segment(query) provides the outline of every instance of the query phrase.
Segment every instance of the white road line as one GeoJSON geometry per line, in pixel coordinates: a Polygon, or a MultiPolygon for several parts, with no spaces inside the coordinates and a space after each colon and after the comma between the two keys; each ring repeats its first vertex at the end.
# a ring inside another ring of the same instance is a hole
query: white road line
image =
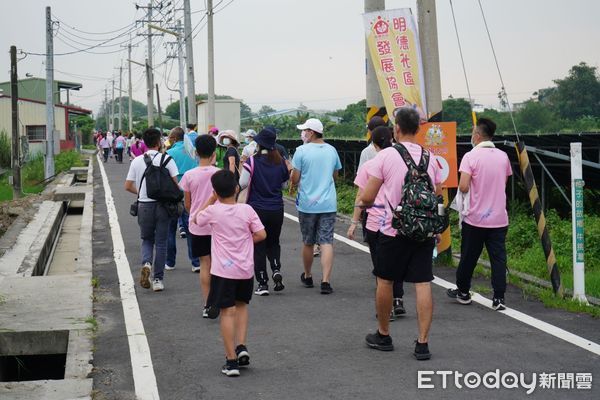
{"type": "MultiPolygon", "coordinates": [[[[593,353],[600,356],[600,345],[584,338],[533,317],[508,307],[505,311],[496,311],[542,331],[593,353]]],[[[334,238],[354,248],[364,252],[369,253],[369,248],[366,246],[335,233],[334,238]]],[[[473,301],[486,307],[491,309],[492,305],[492,301],[475,292],[472,297],[473,301]]],[[[455,288],[455,285],[434,275],[433,283],[444,288],[455,288]]],[[[295,222],[299,222],[297,217],[285,212],[285,217],[295,222]]]]}
{"type": "Polygon", "coordinates": [[[101,160],[98,155],[98,163],[100,167],[105,194],[105,198],[113,245],[113,253],[120,285],[120,293],[129,347],[136,398],[140,400],[159,400],[158,390],[149,347],[143,324],[134,286],[134,281],[126,254],[117,214],[107,176],[101,160]]]}

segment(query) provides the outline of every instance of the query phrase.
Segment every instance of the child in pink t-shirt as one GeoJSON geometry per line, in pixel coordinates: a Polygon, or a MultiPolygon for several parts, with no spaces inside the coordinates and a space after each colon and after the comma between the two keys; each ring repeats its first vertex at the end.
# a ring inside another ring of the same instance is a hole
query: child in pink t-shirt
{"type": "Polygon", "coordinates": [[[228,376],[239,376],[239,366],[249,366],[249,354],[245,344],[248,325],[248,313],[247,306],[252,296],[254,269],[253,261],[254,244],[267,238],[264,227],[254,209],[246,204],[236,203],[238,188],[237,180],[230,170],[221,170],[212,175],[211,180],[214,193],[199,212],[194,215],[194,223],[200,227],[211,227],[211,275],[210,290],[208,298],[209,318],[216,318],[219,311],[221,315],[220,324],[226,355],[226,362],[221,371],[228,376]]]}
{"type": "MultiPolygon", "coordinates": [[[[196,152],[200,158],[200,162],[199,166],[187,171],[183,176],[180,182],[180,185],[184,192],[185,206],[190,216],[194,216],[208,200],[212,194],[212,187],[210,183],[211,176],[220,170],[213,166],[216,148],[216,141],[211,135],[200,135],[195,141],[196,152]]],[[[210,285],[211,243],[211,230],[210,226],[198,226],[192,217],[190,217],[189,224],[189,231],[192,247],[192,257],[198,257],[200,260],[200,282],[204,304],[203,317],[208,319],[208,307],[206,306],[210,285]]]]}

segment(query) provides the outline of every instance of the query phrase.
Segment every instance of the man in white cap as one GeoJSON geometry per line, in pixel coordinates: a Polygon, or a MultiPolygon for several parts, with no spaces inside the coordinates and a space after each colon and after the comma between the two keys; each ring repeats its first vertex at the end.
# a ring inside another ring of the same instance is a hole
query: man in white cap
{"type": "Polygon", "coordinates": [[[315,244],[320,244],[321,250],[321,263],[323,270],[323,276],[321,284],[321,294],[329,294],[333,291],[330,281],[333,264],[333,237],[337,208],[337,195],[334,181],[341,167],[340,159],[335,148],[323,141],[323,124],[318,119],[310,118],[303,124],[296,127],[301,130],[301,137],[304,144],[296,149],[292,162],[293,170],[291,180],[293,186],[299,185],[296,201],[304,246],[302,252],[304,271],[301,276],[301,280],[305,287],[313,287],[313,281],[312,277],[313,249],[315,244]]]}

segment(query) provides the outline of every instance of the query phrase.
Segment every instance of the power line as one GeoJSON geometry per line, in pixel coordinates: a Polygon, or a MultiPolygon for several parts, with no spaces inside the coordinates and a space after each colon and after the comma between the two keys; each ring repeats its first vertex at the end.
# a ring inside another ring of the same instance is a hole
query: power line
{"type": "MultiPolygon", "coordinates": [[[[230,0],[229,2],[224,5],[221,9],[214,11],[214,14],[218,13],[222,11],[232,3],[236,0],[230,0]]],[[[215,10],[223,1],[223,0],[219,2],[214,8],[215,10]]]]}
{"type": "Polygon", "coordinates": [[[136,25],[136,23],[134,22],[123,27],[112,31],[102,32],[90,32],[84,31],[74,27],[74,26],[70,25],[59,19],[56,15],[52,14],[52,17],[57,21],[63,24],[69,28],[78,32],[90,35],[105,35],[114,33],[122,31],[129,28],[130,27],[136,25]]]}

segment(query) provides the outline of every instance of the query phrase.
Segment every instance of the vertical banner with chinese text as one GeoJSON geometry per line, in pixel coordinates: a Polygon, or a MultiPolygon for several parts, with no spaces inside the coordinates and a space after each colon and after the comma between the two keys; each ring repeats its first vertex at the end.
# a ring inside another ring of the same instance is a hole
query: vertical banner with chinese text
{"type": "Polygon", "coordinates": [[[379,11],[364,14],[364,20],[367,42],[380,88],[388,112],[391,116],[393,110],[399,107],[413,107],[417,109],[422,119],[427,120],[427,111],[421,54],[416,25],[410,8],[379,11]]]}

